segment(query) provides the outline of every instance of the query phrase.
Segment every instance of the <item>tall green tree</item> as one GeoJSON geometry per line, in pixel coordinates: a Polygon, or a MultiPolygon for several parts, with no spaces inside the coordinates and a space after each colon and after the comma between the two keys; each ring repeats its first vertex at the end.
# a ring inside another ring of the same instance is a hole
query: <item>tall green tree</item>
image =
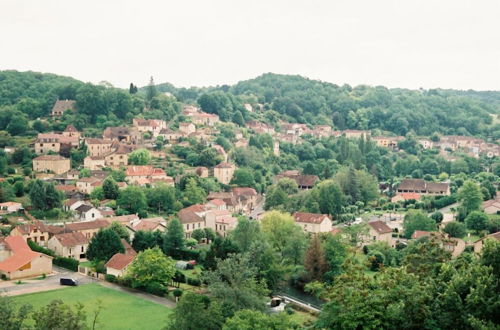
{"type": "Polygon", "coordinates": [[[147,204],[146,197],[144,191],[140,187],[131,185],[120,191],[118,198],[116,202],[117,206],[122,208],[126,210],[132,214],[137,213],[143,212],[147,210],[147,204]]]}
{"type": "Polygon", "coordinates": [[[83,304],[77,303],[74,308],[66,304],[61,300],[53,300],[51,303],[32,313],[31,317],[33,320],[35,329],[69,329],[82,330],[87,329],[86,321],[87,317],[83,304]]]}
{"type": "Polygon", "coordinates": [[[94,261],[100,261],[107,262],[111,257],[117,253],[124,253],[125,250],[120,237],[113,229],[105,228],[107,229],[102,229],[90,240],[87,251],[87,259],[94,261]]]}
{"type": "Polygon", "coordinates": [[[486,229],[488,221],[488,217],[484,212],[480,211],[473,211],[469,213],[465,219],[465,223],[468,229],[476,231],[478,233],[481,231],[486,229]]]}
{"type": "Polygon", "coordinates": [[[305,255],[304,266],[307,273],[307,277],[309,281],[319,281],[323,280],[323,277],[327,270],[327,263],[325,257],[324,252],[320,238],[317,234],[311,240],[308,248],[305,255]]]}
{"type": "Polygon", "coordinates": [[[482,194],[479,186],[471,180],[466,180],[460,190],[458,195],[461,202],[461,206],[465,212],[465,215],[468,215],[471,211],[479,210],[482,202],[482,194]]]}
{"type": "Polygon", "coordinates": [[[29,193],[30,200],[32,205],[34,209],[46,211],[55,208],[61,207],[62,203],[62,193],[56,190],[54,184],[50,183],[47,183],[37,179],[31,185],[29,193]]]}
{"type": "Polygon", "coordinates": [[[131,152],[128,157],[128,160],[131,165],[145,165],[149,164],[151,160],[151,156],[150,152],[146,149],[138,149],[131,152]]]}
{"type": "Polygon", "coordinates": [[[163,246],[163,250],[167,255],[176,257],[180,250],[184,248],[184,233],[182,225],[180,221],[176,217],[168,223],[167,228],[166,234],[164,236],[163,246]]]}
{"type": "Polygon", "coordinates": [[[145,288],[153,286],[166,287],[174,276],[175,272],[175,263],[171,258],[164,255],[160,248],[155,247],[153,248],[144,250],[137,255],[127,271],[127,276],[131,279],[133,287],[138,288],[145,288]]]}
{"type": "Polygon", "coordinates": [[[404,231],[404,235],[406,238],[410,238],[416,230],[429,231],[436,231],[437,227],[435,221],[427,216],[425,213],[420,210],[409,210],[405,216],[403,224],[404,231]]]}
{"type": "Polygon", "coordinates": [[[102,189],[103,187],[104,197],[108,199],[117,199],[119,195],[119,189],[118,185],[112,176],[108,176],[103,182],[102,189]]]}
{"type": "Polygon", "coordinates": [[[181,329],[186,330],[196,330],[200,329],[215,330],[220,330],[224,322],[221,306],[218,302],[210,299],[209,297],[189,292],[187,292],[179,301],[173,311],[172,315],[169,319],[166,329],[169,330],[177,330],[181,329]]]}

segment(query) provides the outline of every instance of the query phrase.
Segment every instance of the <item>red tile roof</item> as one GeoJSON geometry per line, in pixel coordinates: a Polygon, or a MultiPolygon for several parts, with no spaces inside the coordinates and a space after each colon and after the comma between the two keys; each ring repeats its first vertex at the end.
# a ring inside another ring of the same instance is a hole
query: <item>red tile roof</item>
{"type": "Polygon", "coordinates": [[[293,214],[293,216],[296,222],[309,223],[317,224],[321,224],[324,220],[326,218],[330,220],[331,220],[329,216],[326,214],[320,214],[301,212],[297,212],[293,214]]]}
{"type": "Polygon", "coordinates": [[[150,176],[154,173],[154,169],[153,166],[147,165],[144,165],[140,166],[128,166],[126,170],[126,175],[129,176],[150,176]]]}
{"type": "Polygon", "coordinates": [[[17,270],[30,262],[34,259],[38,257],[43,254],[31,250],[25,241],[23,237],[19,236],[9,236],[4,239],[4,241],[8,248],[12,251],[13,255],[1,262],[0,263],[0,270],[6,272],[12,272],[17,270]]]}
{"type": "Polygon", "coordinates": [[[381,221],[377,220],[379,221],[374,221],[368,222],[368,225],[371,227],[379,234],[391,233],[392,231],[392,230],[385,222],[381,221]]]}
{"type": "Polygon", "coordinates": [[[107,267],[112,268],[118,270],[122,270],[132,263],[135,257],[135,255],[128,255],[120,253],[116,253],[105,265],[107,267]]]}
{"type": "Polygon", "coordinates": [[[242,195],[249,196],[256,196],[257,194],[256,190],[254,188],[244,187],[236,187],[231,189],[234,195],[238,196],[242,195]]]}
{"type": "Polygon", "coordinates": [[[38,161],[55,161],[66,160],[70,160],[67,158],[63,157],[59,155],[42,155],[33,159],[33,160],[38,161]]]}
{"type": "Polygon", "coordinates": [[[111,218],[106,218],[106,219],[82,222],[69,223],[65,225],[65,228],[72,231],[76,231],[87,230],[104,228],[108,226],[109,226],[110,222],[106,221],[111,218]]]}

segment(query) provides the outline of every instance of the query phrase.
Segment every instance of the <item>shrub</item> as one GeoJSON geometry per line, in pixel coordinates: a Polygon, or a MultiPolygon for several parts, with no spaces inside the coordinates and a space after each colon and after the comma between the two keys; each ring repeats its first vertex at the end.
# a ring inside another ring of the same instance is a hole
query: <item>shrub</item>
{"type": "Polygon", "coordinates": [[[168,294],[168,288],[161,284],[156,282],[150,282],[144,289],[144,291],[159,296],[164,296],[168,294]]]}
{"type": "Polygon", "coordinates": [[[181,283],[185,283],[186,281],[186,277],[183,273],[178,270],[176,270],[176,272],[173,278],[173,281],[176,282],[181,283]]]}
{"type": "Polygon", "coordinates": [[[53,264],[76,272],[77,270],[78,272],[79,261],[71,258],[59,257],[54,257],[53,262],[53,264]]]}
{"type": "Polygon", "coordinates": [[[187,283],[188,285],[197,286],[201,286],[201,280],[197,279],[191,278],[188,277],[187,279],[187,283]]]}
{"type": "Polygon", "coordinates": [[[183,290],[179,289],[174,289],[173,292],[174,297],[178,297],[182,296],[183,292],[183,290]]]}
{"type": "Polygon", "coordinates": [[[117,277],[113,275],[109,274],[106,274],[105,276],[105,280],[112,283],[117,283],[117,277]]]}

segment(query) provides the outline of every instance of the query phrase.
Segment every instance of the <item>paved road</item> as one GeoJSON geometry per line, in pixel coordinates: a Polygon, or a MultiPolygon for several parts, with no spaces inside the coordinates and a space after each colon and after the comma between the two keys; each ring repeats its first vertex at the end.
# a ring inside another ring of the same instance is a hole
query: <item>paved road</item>
{"type": "Polygon", "coordinates": [[[79,284],[84,284],[96,282],[96,279],[68,270],[53,266],[53,274],[49,275],[44,279],[22,279],[23,284],[15,284],[17,281],[5,281],[0,283],[0,292],[10,296],[46,291],[57,289],[62,287],[59,283],[60,278],[65,277],[74,278],[72,279],[78,280],[79,284]]]}
{"type": "Polygon", "coordinates": [[[264,209],[265,197],[262,197],[258,204],[256,204],[254,208],[250,213],[250,218],[253,219],[258,219],[258,216],[261,214],[265,212],[264,209]]]}

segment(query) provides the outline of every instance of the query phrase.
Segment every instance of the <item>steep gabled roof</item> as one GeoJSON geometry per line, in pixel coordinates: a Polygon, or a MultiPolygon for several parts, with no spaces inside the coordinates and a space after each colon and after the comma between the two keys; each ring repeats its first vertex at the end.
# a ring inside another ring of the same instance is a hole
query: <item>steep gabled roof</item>
{"type": "Polygon", "coordinates": [[[54,235],[54,238],[58,240],[61,244],[62,245],[66,247],[73,247],[79,245],[84,245],[89,243],[88,239],[80,232],[72,232],[68,233],[65,233],[54,235]]]}
{"type": "Polygon", "coordinates": [[[379,234],[391,233],[392,231],[392,230],[385,222],[378,220],[376,221],[367,222],[369,223],[367,224],[371,227],[379,234]]]}
{"type": "Polygon", "coordinates": [[[321,224],[324,220],[326,218],[331,220],[329,216],[326,214],[320,214],[301,212],[297,212],[293,214],[293,216],[296,222],[308,223],[317,224],[321,224]]]}
{"type": "Polygon", "coordinates": [[[107,267],[112,268],[118,270],[122,270],[132,263],[135,257],[135,255],[129,255],[120,253],[116,253],[105,265],[107,267]]]}

